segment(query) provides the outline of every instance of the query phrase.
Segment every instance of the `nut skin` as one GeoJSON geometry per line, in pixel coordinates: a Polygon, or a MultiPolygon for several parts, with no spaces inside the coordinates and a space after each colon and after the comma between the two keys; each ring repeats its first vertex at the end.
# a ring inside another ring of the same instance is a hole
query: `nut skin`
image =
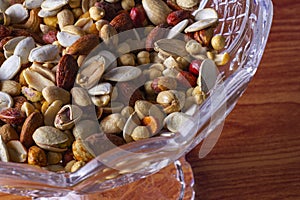
{"type": "Polygon", "coordinates": [[[48,33],[44,34],[42,40],[43,38],[43,41],[47,44],[51,44],[56,41],[57,41],[57,36],[56,38],[57,32],[58,31],[50,30],[48,33]]]}
{"type": "Polygon", "coordinates": [[[93,34],[89,34],[85,35],[80,38],[68,48],[67,53],[73,55],[86,55],[95,47],[100,43],[99,38],[97,35],[93,34]]]}
{"type": "Polygon", "coordinates": [[[72,147],[73,154],[76,160],[78,161],[82,161],[87,162],[93,159],[94,157],[86,148],[82,140],[81,139],[77,139],[77,140],[73,142],[72,147]]]}
{"type": "Polygon", "coordinates": [[[190,63],[189,68],[189,72],[195,75],[195,76],[199,76],[199,70],[202,63],[202,61],[200,60],[194,60],[190,63]]]}
{"type": "Polygon", "coordinates": [[[101,8],[105,11],[105,17],[104,15],[103,19],[110,21],[117,15],[118,11],[122,9],[120,2],[116,3],[110,3],[103,1],[99,2],[97,2],[96,1],[95,6],[101,8]]]}
{"type": "Polygon", "coordinates": [[[1,40],[6,37],[10,35],[11,34],[11,30],[7,27],[3,25],[0,25],[0,40],[1,40]]]}
{"type": "Polygon", "coordinates": [[[28,116],[25,121],[22,127],[20,136],[20,140],[23,145],[28,148],[34,144],[34,142],[32,136],[35,130],[44,124],[44,121],[43,116],[41,113],[37,112],[34,112],[28,116]]]}
{"type": "Polygon", "coordinates": [[[168,32],[167,30],[168,26],[167,24],[161,24],[157,26],[153,29],[151,31],[148,35],[146,39],[146,50],[148,51],[152,51],[154,47],[154,43],[160,39],[164,38],[168,32]]]}
{"type": "Polygon", "coordinates": [[[33,165],[37,165],[43,167],[47,165],[47,157],[45,151],[40,148],[36,146],[31,146],[28,151],[28,164],[33,165]]]}
{"type": "Polygon", "coordinates": [[[10,141],[11,140],[18,140],[19,138],[19,136],[15,129],[9,124],[6,124],[1,127],[0,128],[0,134],[2,137],[4,143],[6,143],[10,141]]]}
{"type": "Polygon", "coordinates": [[[127,12],[123,12],[119,14],[115,17],[114,17],[110,23],[117,31],[119,33],[124,31],[129,30],[134,28],[134,25],[132,19],[131,19],[129,14],[127,12]]]}
{"type": "Polygon", "coordinates": [[[169,7],[173,10],[182,10],[182,8],[181,7],[177,5],[176,0],[167,0],[166,2],[169,7]]]}
{"type": "Polygon", "coordinates": [[[26,117],[25,113],[20,110],[21,109],[15,108],[9,108],[5,110],[2,110],[0,113],[0,120],[1,120],[6,123],[14,125],[21,125],[24,121],[26,117]]]}
{"type": "Polygon", "coordinates": [[[197,77],[192,74],[192,73],[184,71],[180,71],[182,72],[179,72],[176,78],[177,78],[179,88],[180,87],[186,88],[195,87],[197,84],[197,77]]]}
{"type": "Polygon", "coordinates": [[[121,82],[119,83],[118,84],[118,90],[120,93],[120,98],[125,104],[126,105],[133,107],[134,106],[136,101],[145,99],[143,94],[140,90],[136,85],[139,85],[132,82],[121,82]]]}
{"type": "Polygon", "coordinates": [[[60,59],[60,60],[57,67],[56,74],[56,80],[57,86],[62,88],[68,91],[70,91],[74,85],[74,84],[78,70],[79,68],[76,60],[73,56],[66,54],[60,59]]]}
{"type": "Polygon", "coordinates": [[[167,18],[167,23],[172,26],[174,26],[178,24],[180,22],[185,19],[187,19],[191,17],[191,13],[189,11],[183,10],[176,10],[178,11],[174,11],[169,14],[167,18]]]}
{"type": "Polygon", "coordinates": [[[147,25],[148,24],[147,17],[147,16],[144,9],[142,5],[139,5],[139,6],[132,8],[130,12],[130,18],[132,19],[133,23],[136,28],[141,27],[143,27],[147,25]]]}
{"type": "Polygon", "coordinates": [[[204,46],[209,46],[214,33],[214,29],[210,27],[196,32],[194,34],[194,39],[204,46]]]}
{"type": "Polygon", "coordinates": [[[27,99],[23,96],[15,96],[17,97],[13,97],[14,104],[14,108],[16,108],[20,110],[21,110],[21,108],[24,102],[27,102],[27,99]]]}

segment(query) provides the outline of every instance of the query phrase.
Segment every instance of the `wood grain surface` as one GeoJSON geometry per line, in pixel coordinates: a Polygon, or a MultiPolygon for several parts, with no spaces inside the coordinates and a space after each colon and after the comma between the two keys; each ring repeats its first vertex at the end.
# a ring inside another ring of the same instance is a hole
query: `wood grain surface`
{"type": "MultiPolygon", "coordinates": [[[[211,200],[216,199],[220,200],[251,199],[273,200],[278,199],[282,200],[289,199],[295,200],[300,199],[300,54],[300,0],[273,0],[274,6],[274,17],[270,37],[259,69],[253,80],[233,111],[227,119],[221,136],[212,152],[202,160],[198,159],[198,147],[188,154],[187,159],[191,164],[194,172],[196,200],[211,200]]],[[[11,200],[24,200],[29,198],[4,194],[0,194],[0,199],[11,200]]]]}

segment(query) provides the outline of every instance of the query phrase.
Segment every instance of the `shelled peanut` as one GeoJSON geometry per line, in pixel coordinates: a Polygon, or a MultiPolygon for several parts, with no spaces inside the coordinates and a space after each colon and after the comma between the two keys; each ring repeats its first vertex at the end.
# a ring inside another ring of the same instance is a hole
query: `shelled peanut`
{"type": "Polygon", "coordinates": [[[217,66],[226,64],[229,60],[229,54],[221,51],[225,48],[225,37],[213,34],[218,22],[218,16],[216,11],[210,8],[195,11],[200,0],[179,0],[175,1],[151,0],[134,1],[130,0],[98,1],[76,0],[37,1],[27,0],[12,4],[7,0],[0,0],[0,127],[0,155],[1,161],[21,162],[40,166],[50,170],[73,172],[98,155],[116,146],[156,136],[162,136],[165,131],[178,132],[181,125],[192,118],[191,107],[202,103],[220,77],[217,66]]]}

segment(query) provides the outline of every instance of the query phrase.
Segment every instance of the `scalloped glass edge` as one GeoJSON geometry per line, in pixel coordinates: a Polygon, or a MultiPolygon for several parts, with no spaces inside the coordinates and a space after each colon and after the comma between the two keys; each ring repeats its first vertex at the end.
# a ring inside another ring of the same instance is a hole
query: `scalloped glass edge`
{"type": "MultiPolygon", "coordinates": [[[[5,163],[1,162],[0,169],[0,191],[20,195],[36,197],[58,197],[65,196],[71,192],[82,194],[103,191],[126,184],[145,177],[158,171],[164,167],[174,162],[192,149],[207,137],[219,125],[223,122],[226,116],[230,113],[245,90],[254,75],[261,60],[266,45],[272,22],[273,14],[273,5],[271,0],[246,0],[245,5],[247,7],[245,19],[241,25],[241,31],[239,34],[227,49],[233,57],[229,67],[234,72],[222,82],[216,85],[209,97],[197,110],[193,117],[197,122],[185,127],[181,134],[171,137],[158,137],[135,143],[124,145],[121,150],[116,148],[97,157],[75,173],[59,173],[49,172],[35,167],[22,164],[10,163],[5,163]],[[124,170],[132,169],[122,175],[113,167],[120,168],[121,163],[126,163],[124,170]],[[220,111],[223,107],[227,108],[220,115],[220,111]],[[111,179],[107,177],[112,177],[118,173],[120,174],[111,179]]],[[[201,1],[200,7],[209,7],[209,3],[218,7],[218,0],[208,1],[201,1]]],[[[236,3],[237,1],[224,0],[222,3],[236,3]]]]}

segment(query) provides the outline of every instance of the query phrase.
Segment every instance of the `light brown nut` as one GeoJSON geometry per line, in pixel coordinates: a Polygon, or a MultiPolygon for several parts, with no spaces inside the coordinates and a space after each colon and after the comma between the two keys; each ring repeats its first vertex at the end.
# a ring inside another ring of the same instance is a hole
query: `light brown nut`
{"type": "Polygon", "coordinates": [[[27,117],[31,114],[36,110],[35,106],[28,102],[24,102],[21,108],[21,111],[25,113],[27,117]]]}
{"type": "Polygon", "coordinates": [[[54,126],[54,124],[55,118],[60,109],[62,108],[63,104],[61,100],[55,100],[55,101],[51,103],[44,114],[44,124],[47,126],[54,126]]]}
{"type": "Polygon", "coordinates": [[[42,149],[37,146],[31,146],[28,151],[28,164],[33,165],[37,165],[43,167],[47,165],[47,158],[46,154],[43,149],[42,149]]]}
{"type": "Polygon", "coordinates": [[[117,134],[121,132],[122,131],[125,124],[125,119],[121,114],[117,113],[114,113],[106,117],[100,122],[100,126],[101,130],[105,133],[112,134],[117,134]]]}
{"type": "Polygon", "coordinates": [[[5,80],[0,82],[0,91],[5,92],[10,95],[12,96],[16,96],[20,95],[21,91],[21,87],[20,83],[17,82],[12,80],[5,80]]]}
{"type": "Polygon", "coordinates": [[[150,63],[150,53],[146,51],[140,51],[137,55],[137,61],[139,65],[146,64],[150,63]]]}
{"type": "Polygon", "coordinates": [[[78,70],[79,68],[76,59],[72,56],[67,54],[62,57],[61,58],[57,66],[56,75],[56,80],[57,86],[62,88],[68,91],[70,91],[74,84],[78,70]]]}
{"type": "Polygon", "coordinates": [[[70,101],[70,93],[62,88],[60,88],[56,86],[47,86],[49,87],[45,87],[42,91],[42,94],[46,101],[50,104],[56,100],[61,100],[63,104],[68,104],[70,101]]]}
{"type": "Polygon", "coordinates": [[[24,162],[27,160],[27,150],[22,144],[19,140],[11,140],[6,144],[9,155],[10,161],[15,162],[23,163],[24,162]]]}
{"type": "Polygon", "coordinates": [[[34,144],[34,142],[32,136],[35,130],[40,127],[43,126],[44,122],[43,116],[42,114],[38,112],[35,112],[33,113],[27,117],[22,127],[20,136],[20,140],[23,145],[28,148],[34,144]]]}
{"type": "Polygon", "coordinates": [[[73,25],[74,23],[74,16],[71,10],[67,9],[64,9],[57,14],[57,18],[60,29],[61,29],[65,26],[69,25],[73,25]]]}
{"type": "Polygon", "coordinates": [[[117,32],[118,34],[117,30],[111,25],[109,24],[104,24],[101,29],[100,28],[99,35],[100,37],[107,46],[112,45],[115,47],[118,45],[118,39],[119,41],[118,37],[117,32]]]}
{"type": "Polygon", "coordinates": [[[74,172],[78,170],[86,164],[86,162],[82,161],[78,161],[74,163],[71,168],[71,172],[74,172]]]}
{"type": "Polygon", "coordinates": [[[133,0],[121,0],[121,5],[124,10],[129,10],[133,8],[134,6],[135,8],[135,1],[133,0]]]}
{"type": "Polygon", "coordinates": [[[107,106],[110,102],[111,98],[110,95],[102,95],[100,96],[95,96],[91,97],[91,99],[94,105],[99,107],[103,107],[107,106]]]}
{"type": "Polygon", "coordinates": [[[115,17],[114,17],[110,23],[117,31],[118,33],[128,30],[133,29],[134,27],[133,21],[131,19],[128,13],[123,12],[119,14],[115,17]]]}
{"type": "Polygon", "coordinates": [[[6,143],[10,141],[11,140],[18,140],[19,138],[19,136],[15,129],[9,124],[5,124],[1,127],[0,128],[0,134],[4,143],[6,143]]]}
{"type": "Polygon", "coordinates": [[[60,162],[62,159],[62,153],[56,152],[51,152],[51,151],[47,153],[47,161],[49,165],[54,165],[60,163],[60,162]]]}
{"type": "Polygon", "coordinates": [[[29,86],[29,87],[33,88],[38,91],[42,91],[45,87],[50,86],[55,86],[54,82],[46,78],[39,73],[32,70],[28,68],[24,70],[22,72],[26,82],[29,86]]]}
{"type": "Polygon", "coordinates": [[[177,82],[175,78],[168,76],[162,76],[153,80],[152,84],[151,85],[152,89],[157,93],[159,93],[163,91],[169,90],[173,90],[177,88],[177,82]]]}
{"type": "Polygon", "coordinates": [[[89,10],[90,17],[95,21],[97,21],[101,19],[105,16],[105,11],[104,9],[99,7],[93,6],[94,7],[90,7],[89,10]]]}
{"type": "Polygon", "coordinates": [[[127,53],[122,55],[118,58],[119,65],[128,66],[134,66],[136,65],[135,60],[135,55],[131,53],[127,53]]]}
{"type": "Polygon", "coordinates": [[[91,135],[96,133],[99,132],[100,128],[99,123],[97,121],[91,120],[82,120],[75,124],[74,128],[73,129],[73,134],[76,140],[77,139],[81,139],[83,140],[91,135]]]}
{"type": "Polygon", "coordinates": [[[86,55],[95,47],[100,43],[99,38],[97,35],[93,34],[89,34],[83,36],[74,43],[68,48],[67,53],[73,55],[86,55]]]}
{"type": "Polygon", "coordinates": [[[137,126],[133,131],[131,135],[131,138],[135,141],[136,141],[149,138],[151,137],[151,132],[147,126],[137,126]]]}
{"type": "Polygon", "coordinates": [[[86,90],[80,87],[73,87],[70,92],[72,96],[72,103],[79,106],[88,106],[92,105],[92,103],[90,98],[86,90]]]}
{"type": "Polygon", "coordinates": [[[67,172],[71,172],[71,169],[74,164],[75,162],[76,164],[76,160],[72,160],[68,162],[67,163],[65,166],[64,170],[67,172]]]}
{"type": "Polygon", "coordinates": [[[90,152],[90,151],[86,146],[83,141],[84,140],[78,139],[74,142],[73,141],[72,149],[74,156],[77,161],[82,161],[87,162],[91,160],[95,157],[93,154],[93,152],[90,152]]]}

